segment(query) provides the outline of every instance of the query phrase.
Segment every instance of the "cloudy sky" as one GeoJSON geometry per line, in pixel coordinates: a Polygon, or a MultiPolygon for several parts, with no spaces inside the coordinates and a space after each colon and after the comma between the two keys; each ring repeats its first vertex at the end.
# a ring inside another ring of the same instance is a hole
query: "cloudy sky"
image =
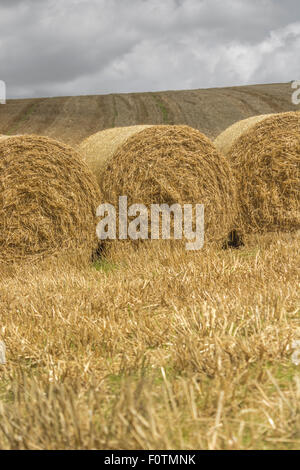
{"type": "Polygon", "coordinates": [[[0,79],[6,82],[8,98],[17,97],[35,97],[94,94],[216,87],[261,83],[286,82],[300,78],[300,8],[298,0],[64,0],[0,0],[0,79]]]}

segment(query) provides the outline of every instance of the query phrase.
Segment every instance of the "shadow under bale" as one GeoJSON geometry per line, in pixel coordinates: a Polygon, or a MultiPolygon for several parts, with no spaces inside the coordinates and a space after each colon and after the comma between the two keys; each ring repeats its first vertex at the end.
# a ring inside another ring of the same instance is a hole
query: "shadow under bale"
{"type": "Polygon", "coordinates": [[[223,244],[222,248],[225,249],[233,248],[236,249],[240,248],[244,246],[243,238],[241,234],[241,233],[236,230],[232,230],[229,234],[227,239],[223,244]]]}

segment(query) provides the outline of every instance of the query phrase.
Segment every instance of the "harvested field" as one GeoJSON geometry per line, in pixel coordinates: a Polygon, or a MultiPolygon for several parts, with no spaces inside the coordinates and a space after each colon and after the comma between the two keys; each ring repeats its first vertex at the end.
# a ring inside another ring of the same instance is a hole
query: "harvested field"
{"type": "Polygon", "coordinates": [[[292,88],[290,83],[277,84],[189,90],[148,93],[131,93],[89,96],[81,96],[8,100],[6,106],[0,106],[0,134],[35,134],[48,136],[72,145],[79,144],[82,140],[95,133],[107,128],[151,124],[169,124],[188,125],[199,130],[211,138],[215,138],[225,129],[237,121],[256,115],[282,112],[300,109],[300,105],[296,106],[291,103],[292,88]]]}
{"type": "MultiPolygon", "coordinates": [[[[6,345],[6,364],[0,364],[0,449],[43,449],[167,450],[174,449],[247,450],[300,449],[300,300],[299,289],[300,231],[249,233],[245,245],[236,250],[224,249],[217,243],[206,243],[200,251],[188,251],[177,241],[154,240],[148,243],[112,243],[95,261],[83,262],[79,247],[87,229],[75,230],[99,196],[97,182],[75,151],[62,144],[34,137],[35,148],[52,147],[33,166],[32,137],[20,137],[0,141],[0,193],[0,214],[15,214],[15,223],[20,205],[25,222],[23,231],[14,225],[26,247],[26,239],[36,241],[49,255],[31,251],[26,259],[38,259],[39,263],[25,263],[22,250],[10,253],[11,263],[0,256],[0,340],[6,345]],[[63,247],[70,233],[77,240],[70,253],[50,255],[63,247]],[[31,228],[45,223],[45,239],[31,228]],[[57,221],[57,212],[61,203],[61,212],[72,219],[57,221]],[[70,212],[74,204],[80,207],[80,214],[70,212]],[[23,173],[20,163],[23,159],[26,164],[23,173]],[[10,203],[3,206],[3,195],[10,203]]],[[[9,100],[8,105],[0,106],[0,134],[33,133],[55,137],[74,146],[88,136],[108,127],[143,125],[189,124],[213,138],[237,120],[256,115],[292,110],[289,83],[224,89],[22,100],[9,100]]],[[[162,131],[155,126],[141,131],[146,135],[140,146],[158,162],[158,175],[164,177],[152,185],[166,201],[205,196],[205,176],[211,193],[219,173],[214,171],[223,160],[208,141],[195,131],[187,140],[184,152],[182,128],[178,140],[173,138],[170,148],[180,150],[180,166],[168,155],[171,179],[168,186],[160,145],[153,153],[153,133],[162,131]],[[181,163],[188,153],[192,155],[189,182],[182,191],[187,168],[181,163]],[[194,145],[212,151],[196,162],[194,145]],[[199,168],[204,183],[200,189],[194,184],[195,168],[199,168]]],[[[126,166],[132,155],[139,155],[139,133],[129,138],[111,161],[126,166]]],[[[118,184],[110,175],[114,193],[125,185],[132,192],[134,177],[139,181],[136,164],[125,182],[118,167],[118,184]]],[[[278,178],[285,174],[286,169],[277,169],[271,152],[270,165],[256,167],[279,171],[278,178]]],[[[0,251],[8,244],[0,217],[0,251]]],[[[88,218],[89,234],[94,233],[94,216],[88,218]]],[[[293,137],[288,148],[292,156],[296,147],[293,137]]],[[[142,176],[149,161],[141,161],[142,176]]],[[[222,177],[216,187],[230,183],[222,177]]],[[[288,156],[286,166],[295,160],[288,156]]],[[[215,191],[220,199],[223,192],[215,191]]],[[[148,192],[149,201],[154,193],[148,192]]]]}
{"type": "Polygon", "coordinates": [[[96,208],[99,203],[99,193],[95,179],[77,153],[70,147],[48,138],[37,136],[14,136],[0,139],[0,261],[6,263],[31,262],[50,255],[59,254],[67,251],[74,255],[78,250],[83,252],[89,258],[96,247],[97,242],[95,234],[96,220],[95,214],[96,208]]]}
{"type": "Polygon", "coordinates": [[[299,235],[273,235],[254,236],[246,249],[221,251],[207,247],[199,252],[187,252],[177,247],[171,250],[164,242],[145,244],[139,248],[111,254],[106,260],[85,268],[47,262],[46,266],[8,272],[1,269],[0,280],[1,338],[7,345],[7,364],[0,367],[0,449],[251,449],[299,449],[300,418],[299,409],[300,387],[299,367],[292,362],[293,342],[300,339],[298,272],[300,260],[299,235]]]}

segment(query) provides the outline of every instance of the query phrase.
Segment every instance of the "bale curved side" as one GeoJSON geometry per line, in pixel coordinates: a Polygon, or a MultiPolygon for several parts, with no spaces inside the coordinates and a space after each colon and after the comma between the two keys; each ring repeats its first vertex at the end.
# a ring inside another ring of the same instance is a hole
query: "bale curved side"
{"type": "Polygon", "coordinates": [[[0,140],[0,261],[5,263],[31,261],[68,251],[75,255],[80,252],[90,256],[97,245],[97,240],[95,232],[96,224],[96,209],[100,199],[98,186],[92,174],[77,152],[67,145],[45,137],[30,135],[24,136],[10,136],[0,140]]]}
{"type": "Polygon", "coordinates": [[[231,170],[226,158],[219,153],[211,141],[199,131],[187,126],[157,125],[146,129],[130,137],[117,151],[105,167],[100,183],[100,188],[103,201],[118,205],[118,197],[125,194],[128,198],[128,205],[139,203],[146,205],[166,203],[170,205],[177,203],[181,205],[186,204],[204,204],[205,210],[205,241],[216,241],[223,240],[232,228],[233,221],[236,215],[236,199],[235,184],[231,170]]]}

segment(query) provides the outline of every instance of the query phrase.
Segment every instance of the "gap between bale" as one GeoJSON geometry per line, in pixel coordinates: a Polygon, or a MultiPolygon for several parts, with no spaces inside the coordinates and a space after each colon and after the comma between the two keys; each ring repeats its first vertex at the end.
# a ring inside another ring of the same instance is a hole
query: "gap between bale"
{"type": "Polygon", "coordinates": [[[151,127],[151,125],[135,125],[137,126],[120,127],[108,129],[98,132],[90,136],[81,142],[78,149],[84,160],[95,176],[99,185],[102,172],[105,165],[113,156],[118,149],[128,138],[137,133],[142,131],[147,128],[151,127]]]}
{"type": "Polygon", "coordinates": [[[218,136],[214,141],[214,143],[218,150],[227,156],[230,152],[233,145],[239,138],[247,132],[254,126],[268,117],[273,116],[273,114],[267,114],[261,115],[253,116],[249,118],[239,121],[233,124],[226,129],[220,134],[218,136]]]}

